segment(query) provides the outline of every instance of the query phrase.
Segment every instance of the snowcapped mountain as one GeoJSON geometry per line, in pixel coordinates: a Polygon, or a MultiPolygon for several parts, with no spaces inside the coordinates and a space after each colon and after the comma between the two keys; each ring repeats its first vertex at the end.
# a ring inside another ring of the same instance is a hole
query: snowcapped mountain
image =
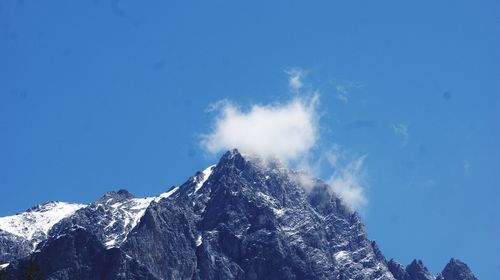
{"type": "Polygon", "coordinates": [[[11,216],[3,217],[0,218],[0,229],[10,233],[24,238],[28,240],[32,240],[34,245],[44,239],[51,227],[62,219],[71,215],[79,209],[86,205],[61,202],[49,202],[44,204],[35,206],[27,210],[26,212],[11,216]]]}
{"type": "Polygon", "coordinates": [[[434,277],[419,260],[405,267],[392,260],[387,262],[375,242],[369,240],[359,216],[343,204],[323,181],[310,179],[312,187],[306,189],[301,186],[302,175],[275,164],[263,164],[257,160],[244,156],[233,150],[225,154],[217,164],[197,173],[183,184],[157,197],[135,198],[127,191],[109,192],[93,204],[80,208],[60,220],[48,230],[46,237],[27,258],[12,258],[4,271],[7,277],[16,279],[28,271],[46,279],[329,279],[432,280],[476,279],[465,264],[453,259],[442,274],[434,277]]]}
{"type": "Polygon", "coordinates": [[[86,206],[82,204],[78,204],[61,202],[47,202],[47,203],[35,206],[22,213],[10,216],[0,218],[0,264],[9,262],[12,259],[26,256],[35,248],[37,244],[46,239],[49,231],[55,224],[66,217],[73,215],[79,209],[86,206]]]}
{"type": "Polygon", "coordinates": [[[79,227],[87,230],[94,234],[104,244],[106,248],[119,247],[126,239],[129,232],[135,227],[147,208],[151,202],[166,198],[177,191],[177,187],[156,197],[136,198],[126,190],[120,190],[117,192],[108,192],[96,202],[78,211],[73,215],[63,219],[51,229],[50,233],[53,237],[62,234],[67,230],[75,227],[79,227]]]}
{"type": "Polygon", "coordinates": [[[50,236],[56,235],[74,226],[87,228],[100,237],[102,242],[109,248],[120,245],[124,240],[129,231],[134,228],[146,209],[152,201],[158,201],[171,195],[177,188],[154,197],[140,198],[134,198],[127,190],[120,190],[116,192],[109,192],[96,202],[90,205],[58,202],[50,202],[35,206],[20,214],[0,218],[0,264],[7,264],[12,260],[26,256],[35,250],[36,246],[50,236]]]}

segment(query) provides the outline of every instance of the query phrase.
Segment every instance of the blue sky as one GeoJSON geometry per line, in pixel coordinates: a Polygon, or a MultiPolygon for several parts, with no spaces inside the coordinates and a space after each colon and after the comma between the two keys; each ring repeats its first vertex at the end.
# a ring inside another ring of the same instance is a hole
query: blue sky
{"type": "Polygon", "coordinates": [[[260,1],[249,3],[206,1],[187,3],[180,1],[72,1],[7,1],[0,2],[0,215],[8,215],[48,200],[91,202],[107,191],[125,187],[139,197],[160,193],[217,160],[200,145],[200,138],[213,127],[214,112],[206,112],[210,104],[227,98],[243,108],[256,104],[285,103],[294,97],[288,83],[290,69],[303,69],[304,91],[318,91],[321,99],[317,109],[320,115],[320,146],[340,145],[349,156],[366,155],[363,166],[367,204],[362,211],[369,236],[377,241],[386,256],[407,264],[414,258],[422,259],[433,273],[438,273],[452,256],[467,262],[480,279],[496,279],[500,273],[500,148],[499,118],[500,34],[499,2],[495,1],[423,1],[403,3],[399,1],[260,1]]]}

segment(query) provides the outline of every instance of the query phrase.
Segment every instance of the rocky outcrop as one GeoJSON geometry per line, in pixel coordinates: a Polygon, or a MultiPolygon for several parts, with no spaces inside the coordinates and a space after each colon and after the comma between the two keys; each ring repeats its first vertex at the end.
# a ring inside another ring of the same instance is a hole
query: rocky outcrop
{"type": "Polygon", "coordinates": [[[0,264],[8,263],[13,260],[28,256],[32,250],[32,245],[29,241],[24,238],[10,233],[2,230],[0,230],[0,264]]]}
{"type": "Polygon", "coordinates": [[[50,238],[43,245],[41,250],[34,253],[28,258],[13,262],[7,268],[6,279],[24,279],[29,276],[33,279],[63,280],[80,279],[158,279],[151,275],[147,269],[125,254],[122,250],[115,248],[107,250],[97,238],[92,234],[81,228],[75,228],[70,230],[63,235],[50,238]]]}
{"type": "Polygon", "coordinates": [[[443,270],[440,275],[440,278],[446,280],[477,280],[477,279],[467,265],[461,261],[457,259],[452,258],[443,270]]]}

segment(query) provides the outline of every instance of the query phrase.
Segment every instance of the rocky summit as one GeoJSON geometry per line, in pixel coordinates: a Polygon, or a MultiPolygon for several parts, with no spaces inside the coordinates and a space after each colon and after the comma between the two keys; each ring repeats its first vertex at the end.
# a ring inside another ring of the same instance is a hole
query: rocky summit
{"type": "Polygon", "coordinates": [[[50,206],[44,205],[31,209],[30,215],[24,213],[0,219],[0,279],[249,279],[322,279],[439,280],[476,279],[467,265],[453,258],[440,274],[434,276],[417,260],[405,267],[393,260],[387,261],[374,242],[369,240],[359,216],[343,204],[324,182],[307,177],[307,188],[303,188],[304,174],[292,171],[276,163],[263,163],[257,159],[244,156],[234,150],[223,155],[218,164],[196,174],[183,184],[155,197],[136,198],[125,190],[108,193],[91,205],[57,203],[50,206]]]}

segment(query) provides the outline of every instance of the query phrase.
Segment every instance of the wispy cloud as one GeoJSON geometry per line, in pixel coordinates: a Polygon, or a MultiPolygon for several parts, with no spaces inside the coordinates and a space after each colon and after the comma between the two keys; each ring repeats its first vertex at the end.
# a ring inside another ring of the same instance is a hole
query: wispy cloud
{"type": "Polygon", "coordinates": [[[294,92],[298,92],[302,89],[303,85],[303,81],[302,80],[306,73],[305,71],[300,68],[293,68],[286,71],[285,72],[288,76],[288,84],[290,89],[294,92]]]}
{"type": "Polygon", "coordinates": [[[349,93],[345,86],[341,85],[338,85],[335,87],[338,93],[337,98],[341,101],[345,103],[347,103],[349,100],[349,93]]]}
{"type": "Polygon", "coordinates": [[[397,136],[400,138],[401,142],[401,146],[403,147],[407,145],[409,138],[409,134],[407,126],[403,124],[399,123],[397,124],[392,124],[391,127],[396,136],[397,136]]]}
{"type": "Polygon", "coordinates": [[[345,82],[335,82],[335,90],[337,94],[337,98],[341,101],[345,103],[348,103],[350,98],[351,93],[353,89],[357,89],[362,87],[364,86],[360,83],[348,81],[347,82],[343,81],[345,82]]]}
{"type": "Polygon", "coordinates": [[[366,189],[367,183],[365,179],[365,170],[364,165],[367,155],[357,156],[349,155],[346,149],[339,145],[334,144],[330,147],[321,147],[315,155],[306,158],[296,167],[306,172],[297,174],[297,181],[307,190],[311,189],[314,185],[314,181],[310,176],[325,178],[326,183],[330,186],[330,191],[336,196],[341,198],[345,205],[354,210],[365,210],[368,203],[368,198],[366,194],[366,189]]]}
{"type": "Polygon", "coordinates": [[[339,196],[350,208],[359,210],[364,208],[367,204],[368,200],[365,193],[364,172],[363,165],[367,156],[365,155],[348,162],[346,165],[340,166],[337,164],[332,165],[337,168],[327,182],[331,187],[333,192],[339,196]]]}

